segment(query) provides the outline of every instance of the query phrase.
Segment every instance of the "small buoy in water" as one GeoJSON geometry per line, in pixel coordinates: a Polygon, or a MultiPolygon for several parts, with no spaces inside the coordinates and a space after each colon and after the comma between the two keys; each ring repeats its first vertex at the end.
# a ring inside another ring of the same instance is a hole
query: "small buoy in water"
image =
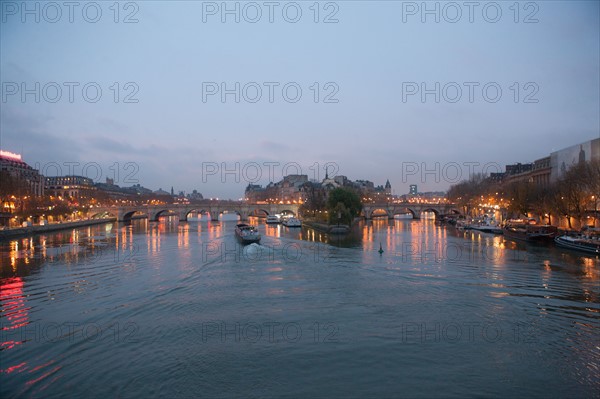
{"type": "Polygon", "coordinates": [[[384,251],[383,251],[381,243],[380,242],[380,247],[378,252],[379,252],[380,255],[383,254],[384,251]]]}

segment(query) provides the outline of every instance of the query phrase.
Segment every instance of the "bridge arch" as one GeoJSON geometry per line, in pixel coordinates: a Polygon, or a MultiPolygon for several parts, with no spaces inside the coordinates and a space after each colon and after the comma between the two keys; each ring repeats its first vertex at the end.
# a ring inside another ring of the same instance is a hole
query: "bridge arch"
{"type": "Polygon", "coordinates": [[[399,215],[411,214],[413,220],[414,219],[419,219],[419,214],[412,209],[408,207],[397,207],[393,209],[393,215],[390,216],[394,219],[394,216],[399,215]]]}
{"type": "Polygon", "coordinates": [[[265,209],[262,207],[260,208],[250,208],[248,212],[249,217],[250,216],[254,216],[259,217],[263,216],[265,217],[270,215],[270,212],[265,209]],[[262,215],[259,215],[260,212],[262,212],[262,215]]]}
{"type": "Polygon", "coordinates": [[[421,213],[428,212],[432,212],[434,213],[435,219],[439,219],[440,215],[440,213],[437,209],[431,208],[423,208],[421,211],[421,213]]]}
{"type": "Polygon", "coordinates": [[[209,208],[203,207],[199,207],[197,208],[192,208],[184,209],[181,213],[180,211],[179,217],[180,221],[187,221],[189,216],[192,212],[196,212],[200,215],[207,215],[212,218],[212,214],[209,208]]]}
{"type": "MultiPolygon", "coordinates": [[[[217,221],[221,215],[226,215],[224,214],[230,215],[228,214],[233,214],[237,215],[242,221],[244,218],[244,216],[240,210],[234,209],[227,209],[223,210],[220,210],[216,216],[217,221]]],[[[211,219],[213,216],[211,212],[211,214],[211,219]]]]}
{"type": "Polygon", "coordinates": [[[117,218],[117,214],[115,212],[105,211],[102,211],[98,212],[90,213],[89,216],[92,219],[105,218],[103,217],[109,216],[115,218],[117,218]]]}
{"type": "Polygon", "coordinates": [[[370,212],[369,218],[371,219],[377,217],[386,217],[390,218],[390,214],[388,210],[387,210],[383,208],[379,207],[377,208],[373,208],[370,212]]]}
{"type": "Polygon", "coordinates": [[[130,221],[132,218],[136,213],[141,214],[143,214],[143,212],[138,210],[133,210],[121,214],[120,220],[123,221],[130,221]]]}
{"type": "Polygon", "coordinates": [[[149,217],[150,220],[158,222],[161,215],[162,217],[165,213],[170,215],[167,216],[178,216],[179,218],[179,215],[171,209],[162,209],[152,213],[149,217]]]}

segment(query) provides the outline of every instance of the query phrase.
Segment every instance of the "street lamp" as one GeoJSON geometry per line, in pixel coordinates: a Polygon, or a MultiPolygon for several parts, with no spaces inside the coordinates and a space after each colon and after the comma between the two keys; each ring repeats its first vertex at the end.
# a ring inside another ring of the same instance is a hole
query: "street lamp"
{"type": "Polygon", "coordinates": [[[592,197],[591,197],[594,202],[594,226],[595,228],[597,223],[598,225],[598,220],[597,203],[597,199],[593,194],[592,197]]]}

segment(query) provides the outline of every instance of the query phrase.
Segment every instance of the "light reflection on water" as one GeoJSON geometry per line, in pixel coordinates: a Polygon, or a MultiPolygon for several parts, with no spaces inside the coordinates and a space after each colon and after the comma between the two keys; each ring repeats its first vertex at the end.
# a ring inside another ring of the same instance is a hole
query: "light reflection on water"
{"type": "Polygon", "coordinates": [[[0,318],[0,393],[2,397],[76,395],[93,392],[100,396],[209,396],[282,396],[400,396],[598,396],[599,341],[599,259],[542,245],[527,245],[484,233],[460,232],[429,220],[381,219],[359,224],[349,236],[329,236],[307,228],[293,229],[280,225],[265,225],[264,219],[252,218],[263,236],[261,245],[239,246],[232,235],[235,220],[180,223],[174,218],[163,218],[159,223],[137,220],[128,225],[106,224],[1,243],[0,318]]]}

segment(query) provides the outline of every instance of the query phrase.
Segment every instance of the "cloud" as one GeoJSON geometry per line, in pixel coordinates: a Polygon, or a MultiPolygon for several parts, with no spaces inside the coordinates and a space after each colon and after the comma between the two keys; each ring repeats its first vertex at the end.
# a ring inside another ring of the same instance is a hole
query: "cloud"
{"type": "Polygon", "coordinates": [[[82,151],[81,143],[76,140],[69,139],[50,133],[52,129],[51,125],[56,121],[53,117],[45,113],[30,113],[23,109],[5,105],[0,112],[0,147],[10,151],[21,153],[26,161],[31,163],[38,162],[48,162],[60,160],[79,160],[78,156],[82,151]]]}

